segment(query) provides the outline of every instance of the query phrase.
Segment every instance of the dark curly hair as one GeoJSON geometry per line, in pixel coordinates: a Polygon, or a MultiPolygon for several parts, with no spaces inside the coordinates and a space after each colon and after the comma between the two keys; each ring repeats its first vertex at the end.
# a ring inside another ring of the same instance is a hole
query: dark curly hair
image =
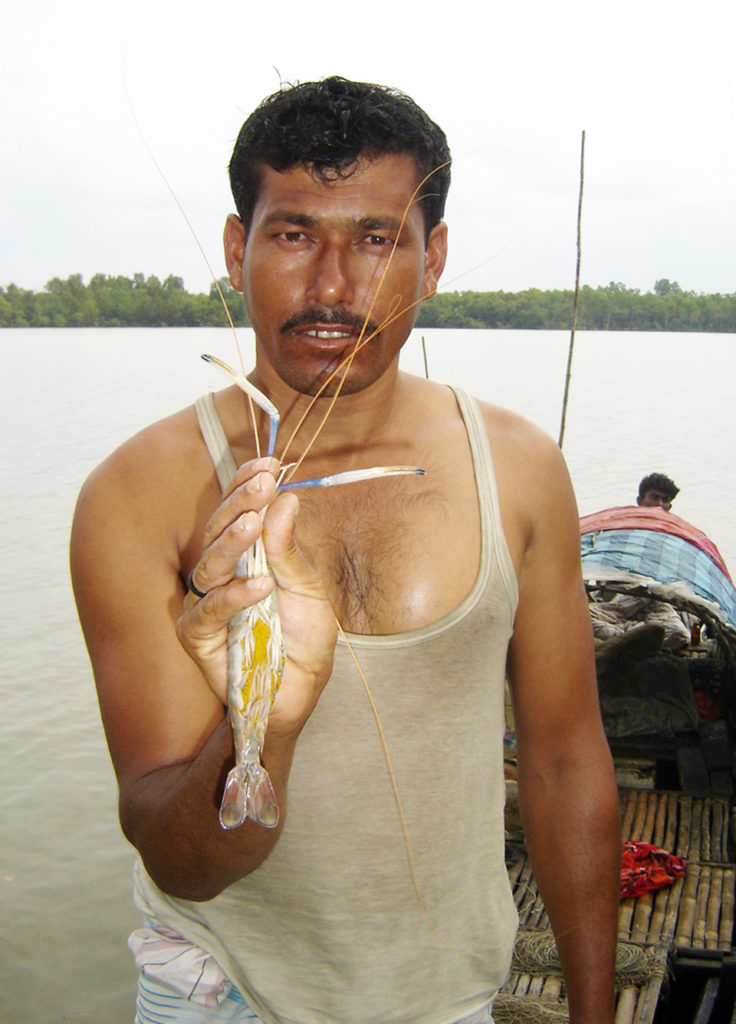
{"type": "Polygon", "coordinates": [[[660,491],[664,494],[668,501],[673,501],[679,492],[679,489],[674,482],[666,475],[659,473],[653,473],[644,477],[639,484],[638,498],[642,499],[648,490],[656,490],[660,491]]]}
{"type": "Polygon", "coordinates": [[[229,166],[231,190],[239,216],[248,232],[260,187],[261,168],[266,165],[281,173],[299,165],[307,165],[319,179],[326,180],[349,177],[359,157],[375,158],[386,155],[405,154],[415,159],[419,180],[431,174],[420,193],[427,237],[434,226],[442,219],[450,178],[450,153],[444,133],[411,98],[396,90],[373,84],[356,82],[333,76],[318,82],[309,82],[285,87],[263,100],[241,127],[229,166]]]}

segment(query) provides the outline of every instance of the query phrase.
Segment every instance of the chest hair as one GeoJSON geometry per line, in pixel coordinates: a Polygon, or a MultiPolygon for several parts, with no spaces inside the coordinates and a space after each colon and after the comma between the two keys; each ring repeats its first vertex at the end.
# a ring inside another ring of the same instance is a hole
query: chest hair
{"type": "Polygon", "coordinates": [[[406,595],[412,588],[414,574],[421,571],[419,553],[423,547],[421,523],[427,521],[430,508],[438,502],[438,496],[423,482],[400,478],[355,485],[351,494],[332,492],[313,493],[301,503],[297,539],[301,548],[319,572],[339,621],[347,631],[366,634],[396,632],[396,623],[401,619],[406,595]]]}

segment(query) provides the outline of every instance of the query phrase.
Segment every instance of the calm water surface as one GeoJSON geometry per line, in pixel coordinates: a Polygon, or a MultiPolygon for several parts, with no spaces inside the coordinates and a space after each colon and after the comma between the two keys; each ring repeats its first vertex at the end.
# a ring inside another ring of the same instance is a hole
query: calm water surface
{"type": "MultiPolygon", "coordinates": [[[[73,1022],[130,1024],[136,977],[124,942],[138,921],[130,899],[131,852],[117,825],[115,782],[101,730],[92,677],[76,618],[68,577],[67,544],[76,493],[87,474],[109,451],[146,424],[190,403],[200,392],[221,387],[221,377],[197,358],[205,350],[234,362],[233,343],[227,330],[0,330],[0,408],[3,420],[0,554],[3,574],[0,638],[3,654],[0,730],[0,984],[4,1020],[10,1024],[73,1022]]],[[[638,480],[648,471],[668,472],[682,488],[674,511],[708,532],[733,570],[736,563],[733,385],[736,374],[736,335],[582,334],[577,336],[564,448],[582,514],[634,500],[638,480]]],[[[557,437],[569,338],[564,332],[425,331],[430,375],[522,413],[557,437]]],[[[423,375],[420,333],[415,333],[404,352],[404,368],[423,375]]]]}

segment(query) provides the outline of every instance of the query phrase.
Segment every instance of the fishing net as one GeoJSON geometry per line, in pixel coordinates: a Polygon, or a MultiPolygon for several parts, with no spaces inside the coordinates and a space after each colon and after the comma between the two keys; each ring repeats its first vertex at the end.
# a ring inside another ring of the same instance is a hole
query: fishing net
{"type": "Polygon", "coordinates": [[[499,993],[493,1005],[493,1019],[496,1024],[568,1024],[569,1017],[566,1006],[550,1004],[534,998],[516,996],[503,993],[499,993]]]}
{"type": "MultiPolygon", "coordinates": [[[[561,974],[561,967],[554,938],[550,931],[520,933],[515,946],[511,970],[521,973],[535,975],[561,974]]],[[[657,969],[658,961],[655,948],[619,940],[616,957],[616,984],[618,988],[643,985],[657,969]]]]}

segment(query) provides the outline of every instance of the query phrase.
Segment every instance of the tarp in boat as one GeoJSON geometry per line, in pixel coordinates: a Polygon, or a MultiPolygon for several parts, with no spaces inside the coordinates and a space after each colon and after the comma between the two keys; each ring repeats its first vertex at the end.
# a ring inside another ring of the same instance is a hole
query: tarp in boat
{"type": "Polygon", "coordinates": [[[580,519],[581,539],[581,552],[584,576],[595,576],[594,567],[601,566],[622,570],[667,584],[683,582],[697,595],[718,605],[724,620],[736,629],[736,592],[725,564],[716,547],[702,532],[681,518],[658,508],[625,506],[606,509],[580,519]]]}

